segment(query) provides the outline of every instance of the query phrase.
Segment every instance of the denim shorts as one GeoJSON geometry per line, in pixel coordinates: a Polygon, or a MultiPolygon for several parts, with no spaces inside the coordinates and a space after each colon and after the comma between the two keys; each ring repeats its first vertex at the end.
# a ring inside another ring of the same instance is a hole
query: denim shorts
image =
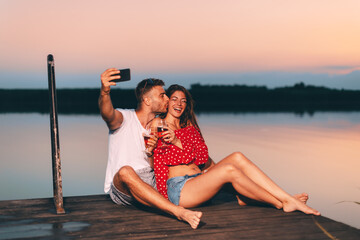
{"type": "Polygon", "coordinates": [[[189,175],[174,177],[167,180],[167,192],[169,200],[176,205],[179,205],[180,195],[181,192],[186,182],[192,178],[196,177],[202,174],[203,173],[196,173],[198,174],[190,175],[189,177],[189,175]]]}
{"type": "MultiPolygon", "coordinates": [[[[111,185],[109,193],[110,197],[114,203],[121,205],[134,205],[136,201],[131,195],[128,195],[118,190],[112,182],[111,185]]],[[[146,168],[140,169],[135,171],[137,174],[142,180],[143,181],[151,186],[155,189],[157,189],[156,186],[156,182],[154,172],[152,168],[148,167],[146,168]]]]}

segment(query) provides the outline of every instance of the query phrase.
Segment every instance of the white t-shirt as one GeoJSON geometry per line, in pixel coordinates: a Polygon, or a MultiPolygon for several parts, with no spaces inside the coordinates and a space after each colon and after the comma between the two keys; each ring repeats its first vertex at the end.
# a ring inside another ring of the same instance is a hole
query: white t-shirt
{"type": "Polygon", "coordinates": [[[143,168],[150,167],[145,151],[145,145],[144,141],[143,134],[145,130],[141,124],[138,118],[134,109],[115,109],[121,112],[123,116],[123,121],[120,127],[114,131],[109,132],[108,161],[106,171],[105,181],[104,188],[105,193],[108,193],[114,176],[118,171],[122,167],[126,165],[131,166],[135,171],[143,168]]]}

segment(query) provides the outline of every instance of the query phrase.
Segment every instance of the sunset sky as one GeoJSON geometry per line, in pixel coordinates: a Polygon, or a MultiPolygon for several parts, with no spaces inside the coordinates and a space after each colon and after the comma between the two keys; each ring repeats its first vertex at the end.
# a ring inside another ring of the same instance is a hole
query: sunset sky
{"type": "Polygon", "coordinates": [[[168,84],[179,83],[188,87],[191,83],[264,85],[271,87],[290,85],[302,81],[309,84],[348,89],[360,89],[360,0],[308,0],[296,1],[276,0],[232,1],[228,0],[218,1],[209,0],[187,1],[119,1],[115,0],[103,1],[88,0],[60,1],[36,0],[0,0],[0,88],[47,88],[46,57],[51,52],[55,58],[57,87],[99,87],[99,76],[107,67],[125,68],[129,67],[132,71],[132,81],[118,85],[122,87],[134,87],[139,80],[146,77],[160,77],[168,84]]]}

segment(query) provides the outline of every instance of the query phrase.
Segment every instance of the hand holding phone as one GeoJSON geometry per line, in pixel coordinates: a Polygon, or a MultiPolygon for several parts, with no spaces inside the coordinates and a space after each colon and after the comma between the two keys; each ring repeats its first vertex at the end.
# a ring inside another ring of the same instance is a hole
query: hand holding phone
{"type": "Polygon", "coordinates": [[[112,75],[113,76],[120,75],[120,79],[111,80],[111,82],[120,82],[127,81],[131,80],[130,69],[128,68],[126,69],[119,69],[120,73],[112,75]]]}

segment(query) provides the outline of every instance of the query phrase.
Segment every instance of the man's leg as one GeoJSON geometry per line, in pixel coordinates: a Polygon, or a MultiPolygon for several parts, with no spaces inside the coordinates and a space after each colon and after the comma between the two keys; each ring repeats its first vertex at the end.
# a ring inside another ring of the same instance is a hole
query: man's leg
{"type": "Polygon", "coordinates": [[[175,205],[166,199],[152,187],[148,184],[142,181],[135,171],[130,166],[123,166],[115,175],[113,181],[114,186],[120,191],[124,193],[132,196],[139,202],[147,206],[157,208],[163,211],[175,216],[180,220],[186,221],[190,224],[193,229],[197,228],[201,217],[203,212],[193,211],[189,210],[179,206],[175,205]]]}

